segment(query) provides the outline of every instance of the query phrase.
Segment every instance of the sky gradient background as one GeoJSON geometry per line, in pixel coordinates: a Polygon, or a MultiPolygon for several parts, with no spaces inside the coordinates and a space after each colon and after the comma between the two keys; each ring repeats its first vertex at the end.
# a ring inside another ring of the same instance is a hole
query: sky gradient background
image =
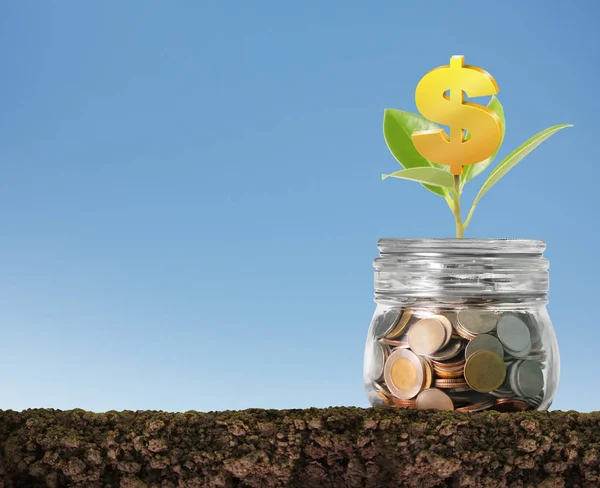
{"type": "MultiPolygon", "coordinates": [[[[598,5],[591,1],[545,3],[543,8],[518,1],[445,3],[281,1],[72,1],[24,2],[13,0],[0,3],[0,332],[0,408],[156,409],[175,411],[368,405],[362,384],[364,342],[374,308],[372,264],[380,237],[453,237],[454,223],[445,202],[412,182],[380,179],[399,168],[383,141],[381,124],[384,107],[415,111],[414,90],[422,75],[461,53],[467,63],[482,67],[496,78],[507,119],[507,132],[499,158],[542,129],[558,123],[573,123],[534,151],[481,200],[466,236],[538,238],[547,241],[551,270],[550,312],[559,342],[562,374],[553,409],[589,411],[600,407],[597,384],[599,347],[598,262],[599,104],[598,5]]],[[[484,179],[482,174],[467,186],[463,205],[468,206],[484,179]]]]}

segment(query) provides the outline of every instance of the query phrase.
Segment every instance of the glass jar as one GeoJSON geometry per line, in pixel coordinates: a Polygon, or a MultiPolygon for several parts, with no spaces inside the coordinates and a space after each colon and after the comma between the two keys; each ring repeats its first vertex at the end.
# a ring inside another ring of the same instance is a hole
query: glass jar
{"type": "Polygon", "coordinates": [[[542,257],[545,241],[509,239],[381,239],[378,243],[380,257],[374,260],[376,309],[368,332],[364,360],[364,384],[370,403],[374,406],[386,405],[403,408],[430,408],[466,411],[495,410],[505,412],[549,408],[556,392],[559,375],[559,357],[557,341],[546,309],[548,286],[548,261],[542,257]]]}

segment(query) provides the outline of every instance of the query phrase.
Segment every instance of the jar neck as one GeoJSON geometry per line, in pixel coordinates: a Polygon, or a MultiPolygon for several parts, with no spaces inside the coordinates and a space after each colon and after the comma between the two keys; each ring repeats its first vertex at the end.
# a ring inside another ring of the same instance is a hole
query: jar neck
{"type": "Polygon", "coordinates": [[[374,260],[375,274],[375,302],[382,304],[405,302],[414,299],[428,299],[439,302],[457,303],[462,300],[479,299],[515,305],[546,303],[549,282],[548,271],[549,261],[542,257],[545,247],[545,241],[513,239],[381,239],[378,243],[380,257],[374,260]]]}

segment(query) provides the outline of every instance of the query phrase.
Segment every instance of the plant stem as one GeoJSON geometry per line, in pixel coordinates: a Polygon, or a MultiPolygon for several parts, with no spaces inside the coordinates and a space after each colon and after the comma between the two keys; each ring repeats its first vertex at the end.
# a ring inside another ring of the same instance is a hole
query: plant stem
{"type": "Polygon", "coordinates": [[[460,186],[460,175],[454,175],[454,190],[453,194],[454,200],[454,207],[453,212],[455,217],[456,225],[456,238],[463,238],[464,232],[464,226],[461,220],[460,195],[461,191],[460,186]]]}

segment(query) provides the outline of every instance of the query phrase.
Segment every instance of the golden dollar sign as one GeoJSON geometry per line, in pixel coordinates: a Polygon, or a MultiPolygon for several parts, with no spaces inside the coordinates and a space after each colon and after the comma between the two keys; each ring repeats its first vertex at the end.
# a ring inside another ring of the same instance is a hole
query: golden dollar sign
{"type": "Polygon", "coordinates": [[[473,164],[488,158],[501,144],[502,125],[498,116],[487,107],[464,101],[464,92],[470,97],[496,95],[499,90],[497,83],[491,75],[481,68],[464,64],[464,56],[451,56],[450,65],[439,67],[427,73],[418,83],[415,94],[416,106],[425,118],[450,127],[450,138],[445,134],[443,129],[435,130],[419,131],[412,133],[412,140],[418,152],[430,161],[440,164],[449,165],[451,173],[455,175],[461,175],[463,165],[473,164]],[[470,140],[465,140],[463,130],[471,132],[470,140]],[[450,95],[445,94],[449,89],[450,95]]]}

